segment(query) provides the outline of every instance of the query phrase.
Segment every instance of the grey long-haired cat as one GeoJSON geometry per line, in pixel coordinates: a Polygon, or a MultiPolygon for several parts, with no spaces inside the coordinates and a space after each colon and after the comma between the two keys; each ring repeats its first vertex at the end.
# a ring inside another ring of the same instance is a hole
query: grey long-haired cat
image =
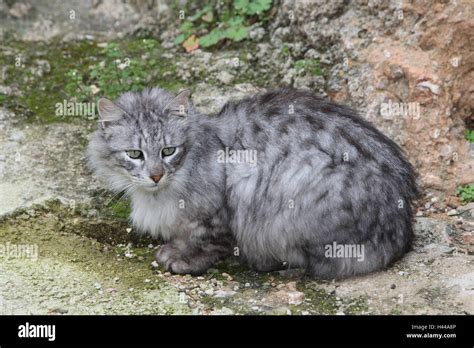
{"type": "Polygon", "coordinates": [[[379,270],[401,257],[409,247],[412,236],[412,204],[418,195],[414,171],[397,145],[349,109],[323,100],[308,92],[289,89],[276,90],[226,104],[217,115],[208,116],[198,113],[188,101],[188,92],[184,91],[176,96],[158,88],[136,93],[125,93],[114,102],[106,99],[99,100],[100,127],[93,136],[88,149],[89,163],[98,177],[105,179],[111,191],[124,191],[130,195],[132,203],[132,220],[137,229],[166,241],[157,252],[156,259],[169,271],[181,274],[201,274],[217,261],[233,252],[257,271],[271,271],[284,267],[305,268],[309,274],[322,278],[342,278],[379,270]]]}

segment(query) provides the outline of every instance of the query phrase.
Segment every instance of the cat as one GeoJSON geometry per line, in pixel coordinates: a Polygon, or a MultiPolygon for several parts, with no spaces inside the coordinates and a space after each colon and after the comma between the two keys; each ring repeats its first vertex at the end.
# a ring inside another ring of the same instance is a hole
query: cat
{"type": "Polygon", "coordinates": [[[98,177],[104,179],[111,191],[129,194],[132,204],[131,220],[135,228],[159,238],[165,242],[156,253],[155,259],[172,273],[198,275],[203,273],[219,260],[233,254],[255,270],[264,272],[292,268],[303,268],[311,276],[323,279],[340,279],[381,270],[400,258],[409,250],[412,237],[413,204],[419,195],[415,171],[396,144],[349,108],[322,99],[310,92],[286,88],[273,90],[228,103],[217,114],[208,116],[198,113],[189,100],[187,89],[176,96],[160,88],[122,94],[115,102],[105,99],[98,101],[99,127],[92,137],[88,149],[88,163],[98,177]]]}

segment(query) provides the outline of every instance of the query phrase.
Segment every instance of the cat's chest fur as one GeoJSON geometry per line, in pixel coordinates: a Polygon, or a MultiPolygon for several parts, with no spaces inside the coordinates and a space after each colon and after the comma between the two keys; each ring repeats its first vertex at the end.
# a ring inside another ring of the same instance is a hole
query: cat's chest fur
{"type": "Polygon", "coordinates": [[[149,233],[154,237],[160,237],[165,241],[170,239],[176,234],[179,229],[177,224],[180,220],[178,217],[181,212],[179,208],[179,201],[168,195],[152,195],[148,193],[137,193],[132,196],[132,209],[131,218],[133,223],[140,231],[149,233]]]}

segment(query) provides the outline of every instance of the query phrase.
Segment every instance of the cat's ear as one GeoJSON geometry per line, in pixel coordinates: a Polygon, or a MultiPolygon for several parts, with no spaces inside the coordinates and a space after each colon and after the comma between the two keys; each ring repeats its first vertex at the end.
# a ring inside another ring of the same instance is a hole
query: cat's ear
{"type": "Polygon", "coordinates": [[[170,115],[174,115],[182,117],[186,117],[188,113],[189,103],[189,94],[190,94],[189,90],[183,90],[176,96],[173,99],[164,109],[164,111],[169,113],[170,115]]]}
{"type": "Polygon", "coordinates": [[[106,128],[109,124],[111,122],[119,120],[122,118],[124,111],[118,106],[113,102],[105,98],[101,98],[98,102],[99,121],[102,128],[106,128]]]}

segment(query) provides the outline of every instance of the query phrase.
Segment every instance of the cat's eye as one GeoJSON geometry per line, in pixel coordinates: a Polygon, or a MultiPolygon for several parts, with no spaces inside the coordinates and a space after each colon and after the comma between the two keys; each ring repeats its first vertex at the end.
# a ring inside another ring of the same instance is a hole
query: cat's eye
{"type": "Polygon", "coordinates": [[[139,159],[143,157],[143,153],[141,151],[137,150],[130,150],[126,151],[126,153],[130,158],[135,159],[139,159]]]}
{"type": "Polygon", "coordinates": [[[173,154],[175,152],[176,148],[174,147],[166,147],[162,149],[162,155],[165,156],[169,156],[173,154]]]}

